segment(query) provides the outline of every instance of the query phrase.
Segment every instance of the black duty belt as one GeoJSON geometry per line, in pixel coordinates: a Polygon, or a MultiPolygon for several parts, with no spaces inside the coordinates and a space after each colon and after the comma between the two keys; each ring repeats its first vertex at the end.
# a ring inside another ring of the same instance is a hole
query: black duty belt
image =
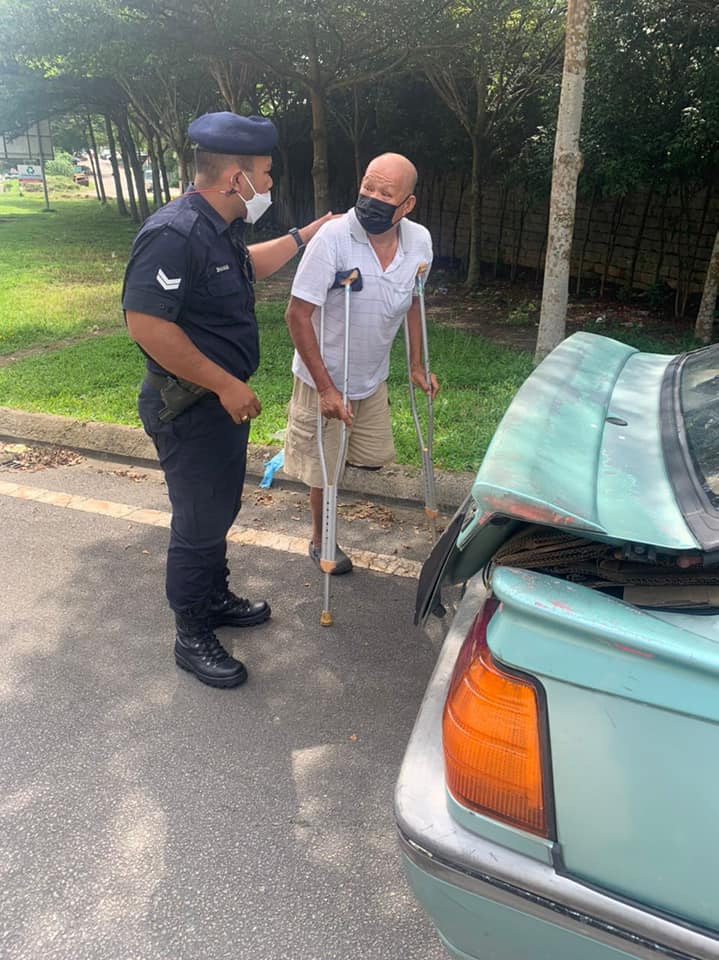
{"type": "Polygon", "coordinates": [[[149,386],[159,391],[164,404],[159,413],[160,420],[165,423],[173,420],[196,403],[210,391],[203,387],[186,380],[166,375],[161,375],[150,371],[146,371],[144,380],[149,386]]]}

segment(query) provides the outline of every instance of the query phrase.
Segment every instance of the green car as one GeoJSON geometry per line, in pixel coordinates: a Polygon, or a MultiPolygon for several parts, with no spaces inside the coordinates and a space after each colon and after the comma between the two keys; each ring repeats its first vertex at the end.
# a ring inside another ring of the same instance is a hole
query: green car
{"type": "Polygon", "coordinates": [[[441,652],[409,743],[396,789],[395,811],[406,870],[414,892],[432,919],[451,956],[463,960],[589,960],[719,958],[719,345],[675,357],[643,353],[608,338],[579,333],[564,341],[524,382],[497,430],[469,495],[422,569],[415,618],[424,623],[463,585],[441,652]]]}

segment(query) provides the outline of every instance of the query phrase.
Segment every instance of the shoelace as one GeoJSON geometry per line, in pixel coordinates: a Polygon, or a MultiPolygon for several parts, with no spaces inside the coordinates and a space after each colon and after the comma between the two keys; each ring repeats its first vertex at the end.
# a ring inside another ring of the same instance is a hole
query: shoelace
{"type": "Polygon", "coordinates": [[[249,611],[250,607],[250,603],[248,599],[239,597],[227,588],[221,601],[221,606],[225,607],[230,606],[239,605],[243,612],[249,611]]]}
{"type": "Polygon", "coordinates": [[[194,645],[202,656],[203,660],[209,664],[217,664],[227,659],[231,659],[226,651],[220,643],[214,632],[208,630],[194,645]]]}

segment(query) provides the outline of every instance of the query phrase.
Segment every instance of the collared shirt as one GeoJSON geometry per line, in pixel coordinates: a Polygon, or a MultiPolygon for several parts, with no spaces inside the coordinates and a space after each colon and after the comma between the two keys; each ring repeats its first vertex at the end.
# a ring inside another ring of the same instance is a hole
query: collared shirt
{"type": "MultiPolygon", "coordinates": [[[[229,225],[199,193],[190,188],[188,192],[154,213],[142,226],[133,243],[125,276],[122,298],[123,309],[156,316],[176,323],[202,353],[236,377],[245,381],[256,371],[259,360],[259,339],[255,315],[252,267],[244,240],[244,221],[238,220],[229,225]]],[[[148,356],[148,370],[161,373],[167,372],[148,356]]]]}
{"type": "MultiPolygon", "coordinates": [[[[412,301],[418,267],[421,263],[432,264],[431,234],[422,226],[406,219],[400,220],[397,252],[385,271],[352,208],[342,218],[325,223],[309,243],[296,273],[292,287],[292,295],[325,310],[324,361],[336,387],[342,390],[344,339],[344,290],[331,290],[337,272],[359,267],[362,277],[362,290],[351,294],[351,314],[349,348],[350,377],[348,395],[350,399],[362,399],[371,395],[388,376],[391,345],[412,301]]],[[[313,379],[296,350],[292,368],[294,374],[313,387],[313,379]]],[[[313,312],[312,323],[319,342],[319,308],[313,312]]]]}

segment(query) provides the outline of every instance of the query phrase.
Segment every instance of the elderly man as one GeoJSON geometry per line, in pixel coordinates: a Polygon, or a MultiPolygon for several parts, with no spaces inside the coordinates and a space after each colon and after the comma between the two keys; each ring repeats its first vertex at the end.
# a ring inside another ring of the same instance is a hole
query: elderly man
{"type": "MultiPolygon", "coordinates": [[[[392,461],[394,456],[386,381],[392,342],[406,314],[409,323],[412,382],[434,396],[439,388],[435,376],[427,385],[421,360],[421,331],[418,300],[413,296],[418,266],[432,263],[431,237],[425,227],[405,219],[415,207],[416,169],[407,158],[390,152],[374,159],[367,167],[354,208],[321,228],[307,248],[294,279],[286,319],[296,349],[292,366],[294,381],[285,446],[284,471],[308,484],[312,519],[312,533],[308,555],[319,565],[321,544],[323,480],[318,449],[317,426],[318,397],[323,416],[329,420],[325,433],[325,450],[330,467],[339,455],[345,463],[373,469],[392,461]],[[349,402],[345,408],[339,388],[343,377],[343,292],[332,288],[337,272],[359,267],[363,288],[351,297],[349,402]],[[319,311],[325,305],[325,356],[320,355],[318,340],[319,311]],[[347,425],[345,450],[339,451],[340,420],[347,425]]],[[[337,545],[335,574],[349,573],[353,567],[350,558],[337,545]]]]}
{"type": "Polygon", "coordinates": [[[260,401],[248,384],[260,361],[253,283],[280,269],[312,237],[328,216],[280,238],[246,247],[244,239],[245,223],[254,223],[270,206],[272,151],[278,141],[275,126],[266,119],[224,112],[205,115],[192,122],[187,133],[196,146],[196,180],[186,193],[151,216],[136,235],[126,272],[122,299],[129,333],[147,356],[147,369],[138,402],[140,417],[157,450],[173,508],[166,578],[167,598],[176,618],[175,663],[214,687],[235,687],[247,678],[246,668],[223,649],[213,630],[219,626],[247,627],[268,620],[271,610],[266,600],[251,602],[229,591],[225,537],[239,510],[244,479],[250,421],[260,413],[260,401]]]}

